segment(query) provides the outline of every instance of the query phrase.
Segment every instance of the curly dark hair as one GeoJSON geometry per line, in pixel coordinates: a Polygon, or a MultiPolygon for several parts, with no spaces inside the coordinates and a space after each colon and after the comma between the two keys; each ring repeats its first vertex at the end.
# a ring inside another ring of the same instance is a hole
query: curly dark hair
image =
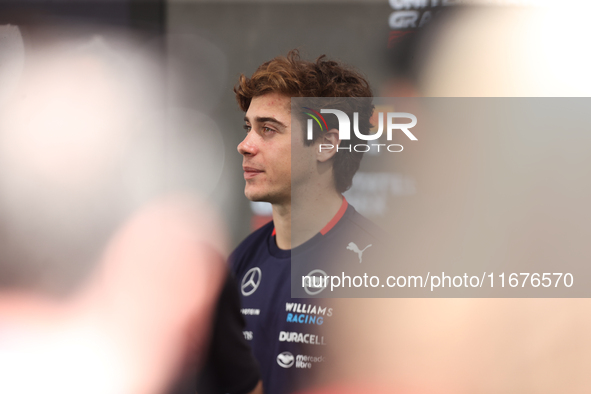
{"type": "MultiPolygon", "coordinates": [[[[325,55],[318,57],[315,62],[301,60],[298,49],[294,49],[289,52],[286,57],[279,56],[261,65],[249,79],[242,73],[239,78],[239,83],[234,88],[238,104],[243,111],[247,111],[253,98],[270,93],[279,93],[291,97],[300,97],[313,98],[310,105],[314,106],[314,98],[322,98],[322,104],[324,108],[338,109],[348,114],[351,120],[354,112],[358,112],[358,123],[360,132],[366,135],[372,126],[370,121],[374,108],[372,101],[373,94],[368,82],[357,70],[336,61],[328,60],[325,55]],[[348,98],[359,98],[352,101],[348,98]]],[[[342,193],[351,187],[353,177],[359,168],[363,152],[357,152],[347,147],[364,142],[352,133],[351,139],[340,143],[339,150],[333,158],[333,169],[335,185],[338,192],[342,193]]],[[[338,129],[338,120],[333,116],[327,116],[326,121],[329,129],[338,129]]],[[[306,145],[311,145],[322,135],[321,131],[314,126],[314,137],[312,141],[305,140],[306,145]]]]}

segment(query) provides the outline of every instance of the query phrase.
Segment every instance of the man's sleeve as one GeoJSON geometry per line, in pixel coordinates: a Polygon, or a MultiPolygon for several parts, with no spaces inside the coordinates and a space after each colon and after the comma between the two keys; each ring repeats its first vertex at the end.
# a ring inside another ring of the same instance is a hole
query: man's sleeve
{"type": "Polygon", "coordinates": [[[237,283],[230,272],[227,277],[219,299],[214,318],[209,352],[203,369],[199,377],[197,388],[199,393],[215,393],[244,394],[253,390],[260,379],[259,369],[250,347],[243,334],[245,322],[240,310],[240,301],[237,283]]]}

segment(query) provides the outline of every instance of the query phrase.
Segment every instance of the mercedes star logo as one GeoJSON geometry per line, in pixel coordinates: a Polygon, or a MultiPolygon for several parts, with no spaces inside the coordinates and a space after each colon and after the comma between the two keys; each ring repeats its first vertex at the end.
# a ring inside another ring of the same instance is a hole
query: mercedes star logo
{"type": "Polygon", "coordinates": [[[327,282],[323,279],[328,275],[324,271],[319,269],[315,269],[306,275],[311,278],[311,282],[306,282],[304,288],[307,294],[312,295],[316,295],[323,291],[327,286],[327,282]]]}
{"type": "Polygon", "coordinates": [[[242,280],[241,287],[241,291],[244,296],[248,296],[252,294],[256,291],[260,284],[262,275],[260,268],[254,267],[249,270],[244,276],[242,280]]]}

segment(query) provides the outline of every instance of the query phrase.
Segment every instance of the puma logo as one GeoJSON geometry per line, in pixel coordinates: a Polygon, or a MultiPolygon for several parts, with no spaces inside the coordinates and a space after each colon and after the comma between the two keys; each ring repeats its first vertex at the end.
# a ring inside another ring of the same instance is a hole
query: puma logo
{"type": "Polygon", "coordinates": [[[360,264],[362,261],[362,255],[365,250],[371,246],[373,245],[371,243],[362,250],[360,250],[358,246],[353,242],[350,242],[347,247],[347,248],[345,249],[350,250],[358,254],[360,264]]]}

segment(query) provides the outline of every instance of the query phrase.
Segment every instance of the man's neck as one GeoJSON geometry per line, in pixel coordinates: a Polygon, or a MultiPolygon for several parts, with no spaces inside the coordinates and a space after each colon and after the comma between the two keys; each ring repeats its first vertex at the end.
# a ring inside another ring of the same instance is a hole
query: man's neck
{"type": "Polygon", "coordinates": [[[292,249],[307,241],[317,234],[335,216],[342,204],[343,198],[341,194],[333,190],[334,191],[323,193],[318,193],[304,197],[292,198],[287,204],[273,204],[273,218],[276,234],[276,241],[278,248],[286,250],[292,249]]]}

